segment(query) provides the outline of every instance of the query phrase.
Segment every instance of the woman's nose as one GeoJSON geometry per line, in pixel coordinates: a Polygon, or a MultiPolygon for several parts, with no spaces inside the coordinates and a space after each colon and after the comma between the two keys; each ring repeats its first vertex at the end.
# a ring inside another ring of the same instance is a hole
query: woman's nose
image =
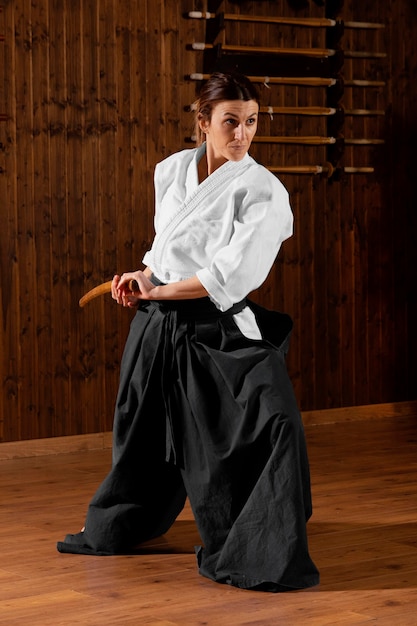
{"type": "Polygon", "coordinates": [[[244,125],[240,124],[235,128],[235,138],[241,140],[243,137],[243,126],[244,125]]]}

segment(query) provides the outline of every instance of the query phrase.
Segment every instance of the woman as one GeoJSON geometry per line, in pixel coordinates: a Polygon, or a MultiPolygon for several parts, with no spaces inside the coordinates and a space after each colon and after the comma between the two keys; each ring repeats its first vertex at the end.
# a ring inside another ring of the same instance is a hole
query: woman
{"type": "Polygon", "coordinates": [[[246,300],[246,296],[264,282],[282,242],[292,234],[292,215],[286,191],[278,179],[247,154],[257,127],[259,104],[256,89],[246,77],[216,73],[204,84],[198,101],[196,124],[205,141],[198,147],[173,154],[157,165],[155,172],[156,208],[155,219],[156,237],[144,260],[147,269],[114,276],[111,295],[121,306],[138,307],[124,351],[115,415],[112,469],[90,503],[84,530],[58,544],[59,551],[99,555],[127,553],[140,543],[165,533],[179,514],[188,495],[204,547],[196,549],[200,573],[216,581],[243,588],[277,591],[309,587],[318,583],[318,572],[308,553],[306,523],[311,514],[309,471],[303,428],[285,365],[285,352],[292,321],[285,315],[267,311],[246,300]],[[140,291],[129,291],[130,280],[136,279],[140,291]]]}

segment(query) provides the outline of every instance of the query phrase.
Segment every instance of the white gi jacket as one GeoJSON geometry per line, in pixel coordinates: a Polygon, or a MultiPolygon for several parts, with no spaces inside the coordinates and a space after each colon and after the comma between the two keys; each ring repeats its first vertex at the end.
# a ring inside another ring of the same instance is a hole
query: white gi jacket
{"type": "MultiPolygon", "coordinates": [[[[157,165],[155,171],[155,237],[151,250],[144,255],[143,263],[150,268],[160,281],[165,283],[176,282],[196,275],[207,291],[212,302],[222,311],[226,311],[262,284],[266,278],[276,257],[282,242],[292,235],[293,217],[286,189],[274,175],[247,154],[241,161],[228,161],[209,176],[200,184],[198,178],[198,163],[206,148],[204,144],[198,148],[183,150],[168,157],[157,165]]],[[[242,333],[253,339],[261,339],[253,313],[247,308],[233,317],[242,333]]]]}

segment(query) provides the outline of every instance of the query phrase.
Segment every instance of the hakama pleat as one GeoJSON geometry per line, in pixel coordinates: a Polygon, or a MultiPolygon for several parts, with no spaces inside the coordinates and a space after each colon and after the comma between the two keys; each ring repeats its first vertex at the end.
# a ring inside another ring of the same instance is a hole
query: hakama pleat
{"type": "Polygon", "coordinates": [[[203,545],[196,548],[200,574],[215,581],[243,588],[280,591],[310,587],[318,583],[320,577],[308,551],[306,524],[312,512],[308,461],[303,426],[286,368],[285,357],[291,326],[288,316],[268,311],[250,302],[262,332],[263,340],[249,340],[240,331],[231,314],[219,314],[207,299],[192,303],[147,303],[137,313],[132,323],[121,366],[120,384],[115,413],[112,469],[93,497],[88,509],[84,532],[69,536],[57,545],[60,551],[95,555],[129,553],[140,543],[165,533],[181,511],[188,495],[203,545]]]}

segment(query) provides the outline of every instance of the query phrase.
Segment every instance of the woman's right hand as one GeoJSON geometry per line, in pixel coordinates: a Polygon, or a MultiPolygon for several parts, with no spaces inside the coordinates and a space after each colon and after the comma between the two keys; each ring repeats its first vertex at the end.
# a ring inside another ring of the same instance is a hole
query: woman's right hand
{"type": "Polygon", "coordinates": [[[127,273],[122,275],[124,276],[115,275],[112,280],[111,289],[111,293],[114,300],[123,306],[132,308],[138,306],[140,298],[134,295],[129,286],[131,280],[136,280],[136,272],[127,273]]]}

